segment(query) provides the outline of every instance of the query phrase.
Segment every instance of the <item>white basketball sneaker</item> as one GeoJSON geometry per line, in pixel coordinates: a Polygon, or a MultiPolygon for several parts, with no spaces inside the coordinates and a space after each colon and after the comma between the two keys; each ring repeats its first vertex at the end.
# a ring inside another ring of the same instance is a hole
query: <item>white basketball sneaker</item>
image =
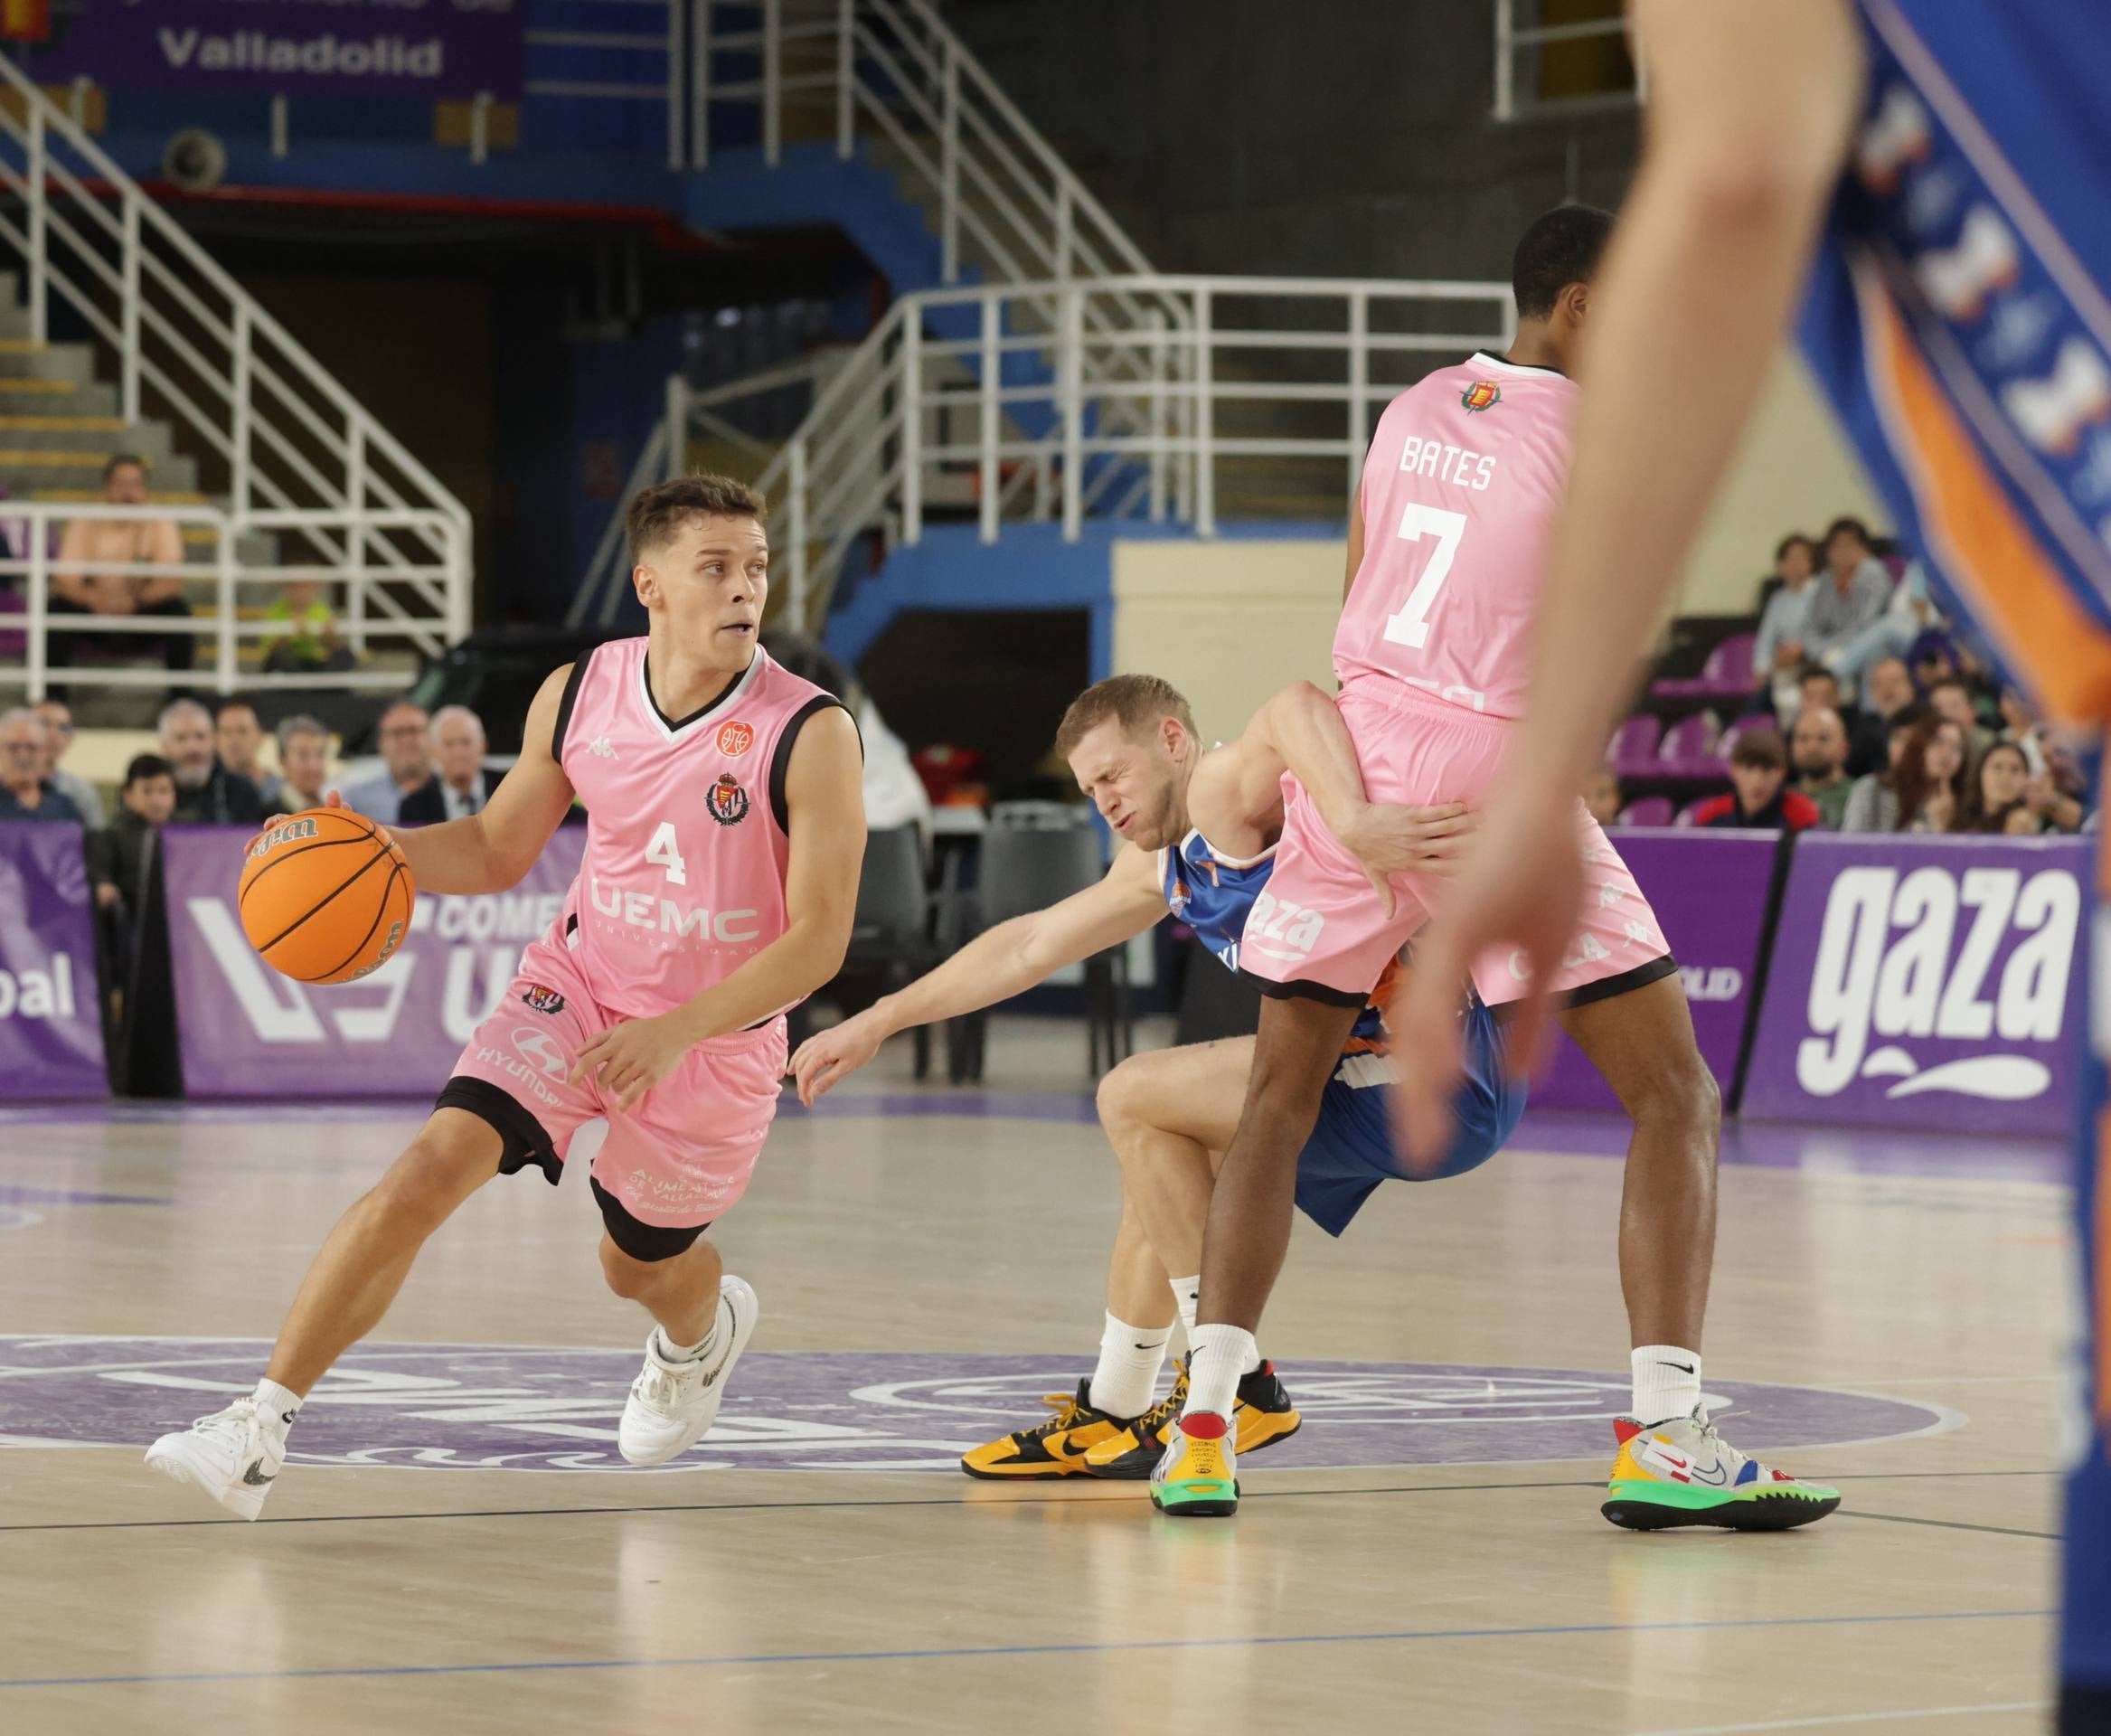
{"type": "Polygon", "coordinates": [[[710,1354],[692,1361],[670,1362],[660,1354],[661,1335],[657,1327],[646,1342],[645,1364],[631,1389],[619,1426],[618,1447],[625,1460],[638,1467],[662,1464],[687,1450],[706,1434],[715,1421],[730,1374],[753,1333],[759,1313],[755,1291],[743,1280],[729,1274],[721,1278],[716,1323],[717,1343],[710,1354]]]}
{"type": "Polygon", "coordinates": [[[195,1485],[231,1512],[247,1520],[256,1520],[284,1463],[288,1422],[253,1397],[241,1397],[216,1414],[198,1419],[188,1430],[163,1436],[146,1451],[146,1465],[177,1481],[195,1485]]]}

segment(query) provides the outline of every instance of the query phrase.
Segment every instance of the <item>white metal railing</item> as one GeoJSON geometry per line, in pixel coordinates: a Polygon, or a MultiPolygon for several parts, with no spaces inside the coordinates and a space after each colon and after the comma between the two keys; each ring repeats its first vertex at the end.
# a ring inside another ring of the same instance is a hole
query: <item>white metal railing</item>
{"type": "MultiPolygon", "coordinates": [[[[291,581],[324,580],[344,590],[345,637],[356,654],[390,640],[429,656],[467,634],[470,607],[466,524],[442,510],[257,509],[239,514],[207,505],[121,505],[10,501],[0,508],[0,523],[24,526],[26,552],[0,561],[0,577],[26,580],[26,609],[0,617],[0,630],[18,628],[27,636],[22,675],[31,702],[43,698],[53,681],[52,635],[191,636],[212,640],[210,681],[219,693],[266,687],[401,688],[406,674],[401,666],[304,674],[246,671],[240,665],[240,643],[298,631],[298,622],[241,615],[241,592],[277,591],[291,581]],[[214,533],[212,564],[61,561],[52,545],[60,524],[84,518],[119,523],[161,523],[205,526],[214,533]],[[52,613],[52,578],[78,572],[106,576],[176,580],[213,591],[211,610],[184,617],[52,613]],[[242,538],[256,533],[315,542],[391,532],[410,533],[434,545],[430,561],[350,576],[336,561],[247,563],[240,558],[242,538]]],[[[95,665],[68,670],[57,679],[68,686],[166,687],[171,678],[165,668],[95,665]]],[[[15,672],[0,668],[0,682],[15,672]]]]}
{"type": "Polygon", "coordinates": [[[1616,6],[1605,17],[1545,26],[1522,21],[1521,12],[1536,18],[1539,9],[1532,0],[1494,0],[1494,118],[1504,122],[1517,119],[1523,114],[1576,110],[1582,108],[1622,106],[1646,99],[1646,74],[1639,49],[1630,36],[1627,43],[1634,69],[1634,84],[1623,89],[1550,98],[1538,94],[1536,71],[1528,82],[1534,88],[1520,100],[1520,60],[1535,64],[1539,51],[1549,44],[1628,35],[1629,26],[1623,6],[1616,6]]]}
{"type": "MultiPolygon", "coordinates": [[[[688,162],[685,120],[688,110],[684,42],[693,23],[692,15],[706,0],[595,0],[611,14],[614,28],[586,30],[549,28],[530,24],[523,32],[525,45],[563,50],[569,61],[580,50],[617,58],[602,62],[618,76],[528,78],[522,86],[525,96],[663,105],[666,115],[667,166],[679,170],[688,162]]],[[[485,161],[485,145],[483,131],[490,98],[480,93],[471,108],[471,160],[485,161]]]]}
{"type": "MultiPolygon", "coordinates": [[[[977,524],[982,542],[997,542],[1006,524],[1055,521],[1074,540],[1088,517],[1180,523],[1208,537],[1226,516],[1343,518],[1376,419],[1387,401],[1437,363],[1509,344],[1515,308],[1506,283],[1151,276],[936,290],[903,297],[817,396],[806,419],[757,479],[771,499],[776,561],[795,621],[817,628],[844,556],[862,535],[916,542],[932,517],[977,524]],[[1140,374],[1091,364],[1117,355],[1144,358],[1140,374]],[[1150,307],[1143,328],[1114,326],[1129,307],[1150,307]],[[1037,309],[1047,301],[1057,310],[1052,330],[1041,330],[1037,309]]],[[[610,563],[575,601],[575,619],[614,605],[623,571],[610,563]]],[[[631,482],[640,487],[679,455],[663,422],[631,482]]]]}
{"type": "Polygon", "coordinates": [[[14,97],[0,112],[0,238],[23,261],[32,349],[46,344],[53,298],[67,304],[115,359],[119,418],[128,426],[148,413],[167,416],[195,451],[225,466],[228,523],[259,528],[282,516],[309,541],[329,579],[360,599],[415,594],[437,563],[447,595],[466,599],[470,572],[469,517],[462,504],[11,61],[0,55],[0,86],[14,97]]]}

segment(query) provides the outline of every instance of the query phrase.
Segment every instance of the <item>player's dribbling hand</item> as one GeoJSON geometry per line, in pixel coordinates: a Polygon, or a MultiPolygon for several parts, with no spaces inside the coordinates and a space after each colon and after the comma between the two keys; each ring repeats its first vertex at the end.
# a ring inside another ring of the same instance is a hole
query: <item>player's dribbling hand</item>
{"type": "Polygon", "coordinates": [[[621,1021],[600,1033],[580,1049],[569,1078],[572,1084],[597,1080],[605,1097],[613,1098],[617,1112],[628,1111],[643,1095],[672,1072],[691,1046],[690,1038],[674,1021],[664,1015],[621,1021]]]}
{"type": "Polygon", "coordinates": [[[886,1033],[868,1014],[861,1014],[803,1042],[789,1064],[801,1104],[809,1107],[828,1090],[872,1061],[886,1033]]]}
{"type": "Polygon", "coordinates": [[[1497,803],[1464,857],[1461,873],[1436,916],[1416,938],[1413,971],[1387,1014],[1396,1052],[1417,1057],[1391,1089],[1404,1160],[1410,1173],[1426,1175],[1440,1164],[1455,1136],[1450,1101],[1462,1069],[1460,998],[1475,960],[1493,947],[1505,947],[1534,986],[1510,1016],[1505,1068],[1521,1076],[1536,1068],[1547,1039],[1550,1006],[1542,985],[1551,981],[1569,944],[1583,901],[1583,866],[1573,801],[1510,801],[1497,803]]]}
{"type": "Polygon", "coordinates": [[[1410,873],[1447,876],[1455,872],[1458,859],[1478,823],[1478,816],[1460,802],[1430,806],[1366,804],[1344,816],[1333,828],[1339,842],[1354,856],[1378,894],[1388,919],[1395,913],[1396,900],[1390,875],[1410,873]]]}

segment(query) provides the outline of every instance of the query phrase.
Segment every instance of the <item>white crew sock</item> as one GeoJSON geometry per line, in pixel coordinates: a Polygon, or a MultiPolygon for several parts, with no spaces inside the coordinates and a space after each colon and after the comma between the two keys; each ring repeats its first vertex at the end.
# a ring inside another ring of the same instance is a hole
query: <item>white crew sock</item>
{"type": "Polygon", "coordinates": [[[1242,1375],[1258,1368],[1261,1361],[1253,1335],[1241,1328],[1209,1322],[1194,1328],[1189,1362],[1189,1392],[1183,1416],[1204,1411],[1230,1419],[1235,1408],[1238,1384],[1242,1375]]]}
{"type": "Polygon", "coordinates": [[[255,1401],[276,1421],[281,1433],[288,1429],[302,1406],[304,1400],[289,1389],[267,1378],[259,1381],[251,1396],[255,1401]]]}
{"type": "Polygon", "coordinates": [[[1171,1335],[1171,1326],[1138,1327],[1107,1313],[1098,1362],[1088,1390],[1091,1407],[1107,1415],[1128,1421],[1149,1410],[1171,1335]]]}
{"type": "Polygon", "coordinates": [[[1633,1417],[1645,1425],[1686,1418],[1701,1401],[1701,1354],[1675,1345],[1654,1344],[1637,1347],[1632,1352],[1633,1417]]]}
{"type": "Polygon", "coordinates": [[[1169,1279],[1188,1346],[1192,1350],[1197,1326],[1197,1315],[1201,1278],[1199,1275],[1192,1277],[1169,1279]]]}
{"type": "Polygon", "coordinates": [[[718,1335],[717,1320],[714,1313],[713,1326],[703,1340],[695,1344],[685,1346],[673,1344],[664,1326],[655,1326],[655,1342],[658,1353],[663,1360],[673,1364],[701,1360],[709,1354],[715,1345],[718,1335]]]}

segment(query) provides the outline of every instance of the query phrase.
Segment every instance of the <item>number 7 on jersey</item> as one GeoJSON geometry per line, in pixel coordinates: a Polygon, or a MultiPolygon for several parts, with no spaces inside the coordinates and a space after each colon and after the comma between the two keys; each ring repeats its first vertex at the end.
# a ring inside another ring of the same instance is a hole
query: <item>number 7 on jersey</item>
{"type": "Polygon", "coordinates": [[[1384,621],[1384,638],[1418,649],[1426,646],[1431,634],[1428,618],[1450,571],[1467,522],[1464,514],[1410,501],[1406,507],[1397,534],[1402,541],[1419,542],[1426,533],[1436,536],[1437,545],[1428,563],[1401,608],[1384,621]]]}

